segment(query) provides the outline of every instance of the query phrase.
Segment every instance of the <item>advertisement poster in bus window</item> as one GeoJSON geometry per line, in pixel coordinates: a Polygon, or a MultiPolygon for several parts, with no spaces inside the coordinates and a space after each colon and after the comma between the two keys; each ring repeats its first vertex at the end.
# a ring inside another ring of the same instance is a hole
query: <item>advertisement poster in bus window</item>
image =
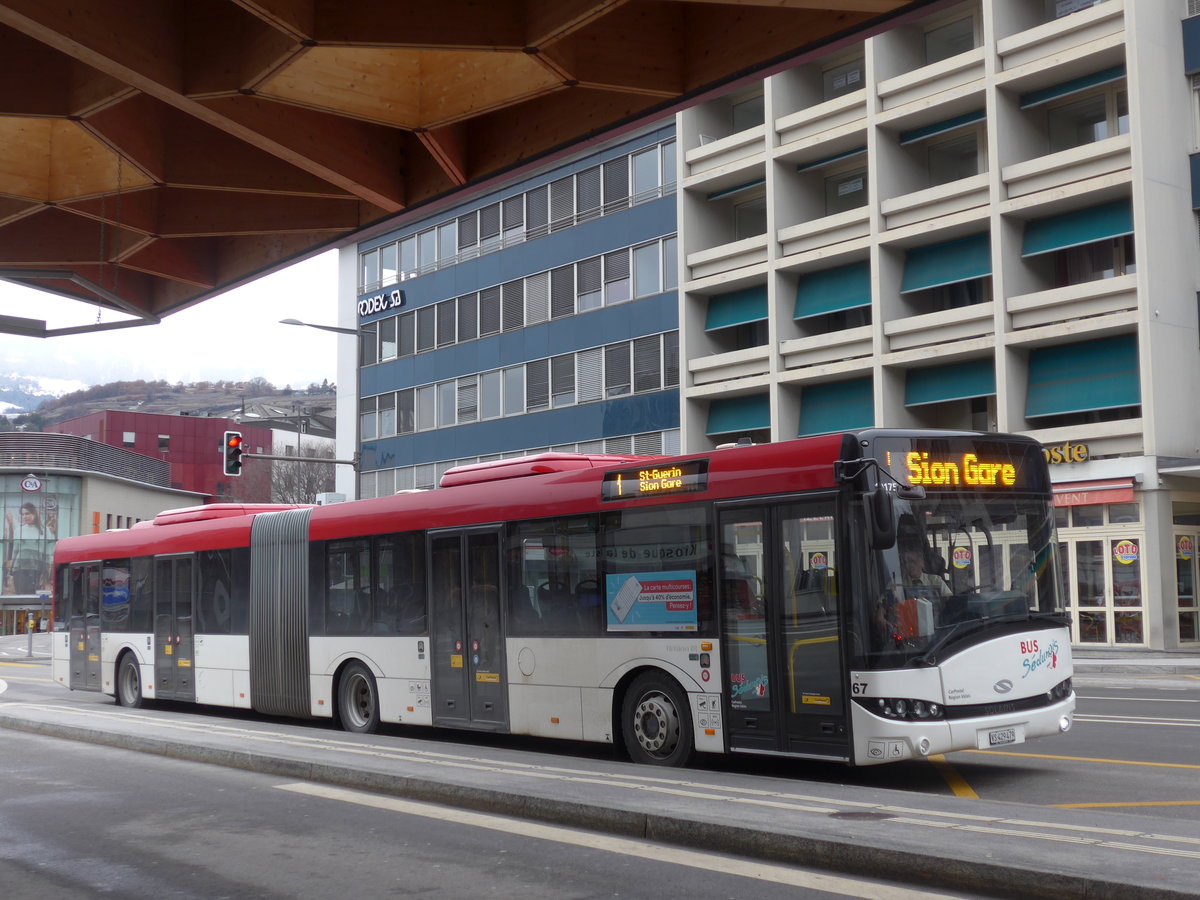
{"type": "Polygon", "coordinates": [[[0,475],[0,568],[3,574],[0,583],[0,594],[7,596],[37,596],[38,592],[51,590],[51,571],[54,546],[58,538],[77,535],[80,482],[79,478],[60,476],[0,475]]]}
{"type": "Polygon", "coordinates": [[[638,573],[625,573],[606,576],[607,630],[611,632],[630,631],[698,631],[696,572],[681,570],[638,573]]]}

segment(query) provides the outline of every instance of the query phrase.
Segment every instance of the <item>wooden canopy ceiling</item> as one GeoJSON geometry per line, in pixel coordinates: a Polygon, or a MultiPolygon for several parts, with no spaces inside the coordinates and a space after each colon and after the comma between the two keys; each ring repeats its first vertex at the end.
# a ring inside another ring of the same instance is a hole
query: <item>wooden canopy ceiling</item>
{"type": "Polygon", "coordinates": [[[877,17],[924,0],[258,0],[0,0],[0,276],[136,317],[98,325],[52,330],[36,318],[0,316],[0,332],[43,336],[150,322],[292,262],[409,206],[486,178],[616,125],[675,108],[693,97],[877,17]]]}

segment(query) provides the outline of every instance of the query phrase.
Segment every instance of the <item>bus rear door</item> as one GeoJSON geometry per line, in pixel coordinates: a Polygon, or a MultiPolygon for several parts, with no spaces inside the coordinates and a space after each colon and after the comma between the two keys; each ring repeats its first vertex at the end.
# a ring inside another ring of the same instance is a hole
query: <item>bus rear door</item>
{"type": "Polygon", "coordinates": [[[70,657],[70,688],[74,690],[100,690],[100,666],[101,646],[100,623],[100,565],[95,563],[70,567],[69,623],[70,657]]]}
{"type": "Polygon", "coordinates": [[[190,701],[195,699],[194,671],[193,562],[190,556],[156,559],[155,564],[155,692],[156,698],[190,701]]]}
{"type": "Polygon", "coordinates": [[[501,613],[500,568],[500,534],[496,529],[432,533],[430,539],[431,642],[434,656],[432,689],[435,725],[492,730],[508,730],[507,691],[501,613]]]}
{"type": "Polygon", "coordinates": [[[782,753],[845,760],[849,752],[833,552],[834,500],[823,498],[775,505],[761,505],[721,509],[719,516],[721,535],[720,592],[723,650],[726,669],[726,715],[731,749],[782,753]]]}

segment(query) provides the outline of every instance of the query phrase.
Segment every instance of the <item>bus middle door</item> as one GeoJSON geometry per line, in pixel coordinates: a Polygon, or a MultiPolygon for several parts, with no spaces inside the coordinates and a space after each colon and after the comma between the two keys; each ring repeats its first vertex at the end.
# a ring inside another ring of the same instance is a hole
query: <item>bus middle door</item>
{"type": "Polygon", "coordinates": [[[433,720],[435,725],[501,731],[507,730],[507,689],[501,611],[500,533],[495,529],[435,533],[430,536],[430,579],[433,720]]]}
{"type": "Polygon", "coordinates": [[[191,556],[160,558],[155,561],[155,694],[157,698],[191,701],[195,699],[194,669],[193,566],[191,556]]]}
{"type": "Polygon", "coordinates": [[[70,573],[69,624],[70,689],[100,691],[101,642],[100,623],[100,567],[96,564],[72,566],[70,573]]]}
{"type": "Polygon", "coordinates": [[[821,498],[784,504],[729,508],[720,511],[720,593],[723,623],[722,634],[727,683],[726,711],[731,749],[786,753],[843,760],[849,757],[836,587],[833,575],[834,500],[821,498]]]}

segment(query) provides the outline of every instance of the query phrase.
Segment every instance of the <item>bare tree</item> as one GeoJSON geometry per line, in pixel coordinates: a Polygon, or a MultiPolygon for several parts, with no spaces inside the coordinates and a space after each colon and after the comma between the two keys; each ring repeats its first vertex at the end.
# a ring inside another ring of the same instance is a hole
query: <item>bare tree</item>
{"type": "MultiPolygon", "coordinates": [[[[272,468],[272,501],[279,503],[313,503],[318,493],[333,492],[335,484],[335,466],[329,462],[275,461],[272,468]]],[[[335,456],[334,448],[329,445],[312,445],[300,447],[296,455],[317,460],[333,460],[335,456]]]]}
{"type": "Polygon", "coordinates": [[[230,479],[229,493],[226,498],[229,502],[250,503],[263,503],[274,502],[271,494],[275,467],[281,463],[250,456],[243,459],[243,466],[239,477],[230,479]]]}

